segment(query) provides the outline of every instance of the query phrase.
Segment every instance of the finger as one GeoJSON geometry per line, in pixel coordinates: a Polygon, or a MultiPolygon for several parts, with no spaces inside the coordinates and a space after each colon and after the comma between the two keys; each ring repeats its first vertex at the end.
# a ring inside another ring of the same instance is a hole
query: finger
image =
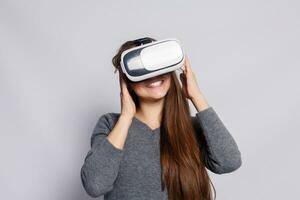
{"type": "Polygon", "coordinates": [[[191,73],[192,71],[190,63],[188,57],[186,57],[186,65],[187,73],[191,73]]]}
{"type": "Polygon", "coordinates": [[[128,84],[123,77],[122,82],[122,90],[123,94],[128,95],[129,95],[128,84]]]}
{"type": "Polygon", "coordinates": [[[126,89],[126,84],[124,78],[122,78],[121,82],[122,92],[124,93],[126,89]]]}
{"type": "Polygon", "coordinates": [[[185,71],[185,61],[181,67],[182,71],[185,71]]]}
{"type": "Polygon", "coordinates": [[[123,72],[120,72],[120,83],[123,83],[125,80],[125,76],[123,72]]]}
{"type": "Polygon", "coordinates": [[[124,80],[123,74],[121,72],[119,78],[120,85],[120,89],[121,91],[119,92],[123,93],[124,91],[124,85],[126,85],[125,81],[124,80]]]}
{"type": "Polygon", "coordinates": [[[188,67],[189,69],[189,63],[187,55],[185,59],[185,64],[187,72],[189,71],[188,67]]]}

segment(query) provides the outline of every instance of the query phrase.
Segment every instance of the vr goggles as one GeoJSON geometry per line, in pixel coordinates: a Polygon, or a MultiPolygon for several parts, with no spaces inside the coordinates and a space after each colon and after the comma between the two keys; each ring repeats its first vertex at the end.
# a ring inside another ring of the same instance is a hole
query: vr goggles
{"type": "Polygon", "coordinates": [[[154,41],[150,38],[146,37],[147,38],[141,38],[133,41],[139,46],[131,48],[122,52],[120,64],[122,69],[129,81],[135,82],[142,81],[146,79],[150,78],[173,71],[180,69],[184,62],[185,57],[183,49],[181,45],[177,39],[166,39],[162,40],[154,41]]]}

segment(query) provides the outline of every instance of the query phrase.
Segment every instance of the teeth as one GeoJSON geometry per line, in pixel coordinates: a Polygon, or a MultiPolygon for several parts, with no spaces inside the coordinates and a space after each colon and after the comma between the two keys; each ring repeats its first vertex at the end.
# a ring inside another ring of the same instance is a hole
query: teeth
{"type": "Polygon", "coordinates": [[[163,81],[161,80],[162,81],[157,81],[152,83],[147,86],[149,87],[156,87],[161,85],[163,81]]]}

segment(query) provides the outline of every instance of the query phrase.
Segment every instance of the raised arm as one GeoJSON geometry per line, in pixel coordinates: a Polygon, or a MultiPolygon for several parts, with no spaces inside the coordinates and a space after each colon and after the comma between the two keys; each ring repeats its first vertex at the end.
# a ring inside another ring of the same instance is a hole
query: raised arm
{"type": "Polygon", "coordinates": [[[110,114],[106,113],[100,117],[93,131],[90,144],[91,148],[87,154],[85,158],[84,163],[81,169],[81,178],[84,188],[89,195],[93,197],[98,197],[104,194],[113,189],[113,185],[118,175],[119,167],[123,154],[123,149],[118,147],[120,143],[114,141],[115,139],[110,140],[108,136],[114,136],[114,138],[119,138],[124,136],[124,141],[130,125],[130,122],[120,117],[117,122],[113,128],[111,124],[113,120],[112,119],[110,114]]]}
{"type": "Polygon", "coordinates": [[[236,143],[234,139],[221,120],[215,111],[211,106],[207,108],[197,112],[196,116],[192,116],[193,125],[197,136],[197,139],[201,147],[201,152],[205,162],[206,167],[211,171],[217,174],[229,173],[232,172],[240,167],[242,163],[241,154],[236,143]]]}

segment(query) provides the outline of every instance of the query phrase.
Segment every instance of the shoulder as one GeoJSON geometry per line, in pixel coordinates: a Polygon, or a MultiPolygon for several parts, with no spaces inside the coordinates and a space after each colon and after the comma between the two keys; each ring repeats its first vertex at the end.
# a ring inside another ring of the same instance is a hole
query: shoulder
{"type": "Polygon", "coordinates": [[[107,112],[109,113],[104,113],[103,115],[111,124],[115,124],[119,118],[120,114],[121,113],[111,112],[107,112]]]}
{"type": "Polygon", "coordinates": [[[91,137],[91,141],[90,145],[92,146],[97,137],[102,136],[107,136],[113,128],[115,125],[118,119],[120,114],[112,112],[106,112],[108,113],[103,113],[103,114],[99,116],[96,124],[94,127],[91,137]]]}
{"type": "Polygon", "coordinates": [[[115,125],[119,118],[120,114],[121,113],[111,112],[106,112],[99,116],[96,126],[96,127],[100,127],[104,128],[104,127],[110,130],[112,130],[112,129],[115,125]]]}

